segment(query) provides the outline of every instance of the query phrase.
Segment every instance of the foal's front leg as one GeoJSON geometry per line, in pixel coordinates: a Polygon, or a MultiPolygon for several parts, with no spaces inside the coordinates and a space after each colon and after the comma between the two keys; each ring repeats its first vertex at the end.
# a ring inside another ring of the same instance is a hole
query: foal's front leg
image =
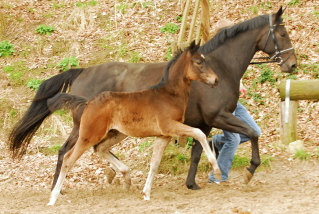
{"type": "Polygon", "coordinates": [[[191,127],[182,123],[173,121],[162,131],[165,135],[176,136],[188,136],[193,138],[199,141],[204,150],[211,165],[214,171],[214,175],[218,178],[220,179],[221,172],[220,171],[216,158],[214,154],[214,150],[212,151],[213,148],[211,149],[207,141],[206,136],[200,129],[191,127]]]}
{"type": "Polygon", "coordinates": [[[156,141],[154,143],[153,152],[150,166],[150,170],[144,187],[143,192],[144,196],[144,200],[150,200],[151,189],[155,174],[157,171],[164,151],[170,141],[171,137],[166,137],[162,136],[164,137],[157,137],[156,141]]]}

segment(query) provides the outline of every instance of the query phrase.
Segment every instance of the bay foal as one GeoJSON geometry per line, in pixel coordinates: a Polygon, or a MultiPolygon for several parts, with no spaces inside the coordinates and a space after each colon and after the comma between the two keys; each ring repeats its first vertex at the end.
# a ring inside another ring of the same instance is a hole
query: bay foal
{"type": "Polygon", "coordinates": [[[199,46],[193,41],[185,51],[178,54],[169,62],[165,69],[164,75],[161,81],[156,85],[146,90],[130,93],[112,92],[108,91],[100,93],[93,99],[89,101],[85,98],[69,94],[61,93],[48,100],[48,106],[52,112],[63,107],[73,109],[84,110],[81,119],[79,137],[75,145],[69,152],[65,154],[61,171],[56,184],[52,191],[50,201],[48,205],[54,205],[60,193],[66,175],[79,157],[89,148],[93,146],[97,154],[113,164],[123,175],[126,189],[130,187],[131,183],[129,168],[109,153],[110,148],[126,135],[136,137],[140,137],[157,136],[154,146],[149,173],[143,190],[144,200],[150,200],[151,186],[156,172],[160,163],[162,155],[172,136],[189,136],[198,140],[201,144],[216,175],[219,176],[220,172],[216,159],[207,142],[205,134],[199,129],[183,124],[185,117],[185,112],[189,97],[191,80],[195,80],[203,82],[213,87],[217,84],[217,76],[210,67],[206,64],[204,56],[198,50],[199,46]]]}

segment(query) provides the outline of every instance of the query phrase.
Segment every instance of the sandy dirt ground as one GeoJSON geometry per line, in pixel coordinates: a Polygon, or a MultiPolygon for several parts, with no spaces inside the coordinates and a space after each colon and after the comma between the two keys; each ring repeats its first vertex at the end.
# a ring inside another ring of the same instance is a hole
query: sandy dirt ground
{"type": "Polygon", "coordinates": [[[68,177],[64,187],[64,194],[59,197],[55,206],[47,206],[50,195],[50,188],[54,166],[55,157],[33,156],[25,157],[21,162],[12,162],[5,158],[1,160],[0,179],[0,213],[126,213],[166,213],[179,214],[188,213],[213,213],[217,214],[238,213],[245,214],[304,213],[318,213],[319,207],[319,181],[318,162],[308,161],[304,162],[278,157],[271,163],[271,169],[258,171],[248,185],[243,184],[242,171],[232,169],[228,183],[221,185],[207,183],[207,173],[201,173],[197,175],[197,183],[203,188],[200,190],[188,190],[185,185],[186,174],[181,176],[157,175],[153,187],[150,201],[144,201],[141,192],[146,179],[146,173],[132,171],[132,179],[133,185],[130,191],[123,190],[121,177],[117,177],[111,185],[106,182],[103,166],[96,157],[89,156],[81,159],[88,162],[87,167],[79,171],[76,166],[68,177]],[[92,173],[85,174],[86,169],[91,169],[92,173]],[[32,158],[43,159],[43,161],[33,161],[32,158]]]}

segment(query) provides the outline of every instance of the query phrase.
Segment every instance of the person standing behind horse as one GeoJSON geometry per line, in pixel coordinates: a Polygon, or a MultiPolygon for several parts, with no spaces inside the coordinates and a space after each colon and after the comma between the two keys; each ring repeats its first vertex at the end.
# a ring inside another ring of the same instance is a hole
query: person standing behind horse
{"type": "MultiPolygon", "coordinates": [[[[219,153],[217,158],[217,162],[222,174],[221,177],[222,180],[219,180],[214,177],[213,171],[209,174],[208,181],[210,183],[215,183],[219,184],[220,182],[224,182],[228,179],[228,175],[231,167],[234,156],[239,144],[246,142],[250,140],[247,136],[241,134],[235,133],[230,132],[223,130],[223,134],[220,134],[213,136],[209,143],[217,149],[219,153]]],[[[249,113],[247,109],[238,101],[235,111],[233,112],[234,116],[235,116],[250,126],[256,131],[259,137],[261,134],[261,130],[260,128],[249,113]]],[[[247,89],[243,86],[241,81],[240,88],[241,96],[239,97],[243,97],[247,94],[247,89]]]]}
{"type": "MultiPolygon", "coordinates": [[[[222,174],[221,180],[216,179],[213,174],[213,170],[209,175],[208,180],[209,183],[215,183],[219,184],[220,182],[224,182],[228,179],[228,175],[231,167],[234,156],[239,144],[246,142],[250,140],[247,136],[241,134],[229,132],[223,130],[223,134],[219,134],[212,137],[212,138],[209,142],[211,146],[215,146],[218,151],[218,155],[217,162],[222,174]]],[[[233,113],[235,116],[250,126],[257,132],[258,136],[262,135],[261,134],[261,130],[248,111],[242,104],[238,102],[235,110],[233,113]]],[[[217,22],[217,30],[226,27],[230,26],[234,24],[231,20],[224,19],[217,22]]],[[[243,85],[241,80],[239,89],[241,93],[240,97],[244,97],[247,93],[247,89],[243,85]]]]}

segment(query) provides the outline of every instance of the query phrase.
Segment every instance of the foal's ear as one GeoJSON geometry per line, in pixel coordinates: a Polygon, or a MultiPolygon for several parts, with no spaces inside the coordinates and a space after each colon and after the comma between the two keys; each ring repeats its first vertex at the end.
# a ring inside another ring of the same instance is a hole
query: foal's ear
{"type": "Polygon", "coordinates": [[[283,10],[282,7],[282,5],[279,10],[277,12],[275,16],[275,22],[278,23],[281,19],[281,17],[286,8],[283,10]]]}
{"type": "Polygon", "coordinates": [[[193,40],[189,47],[189,49],[192,55],[196,53],[198,50],[200,46],[200,41],[197,45],[196,42],[197,41],[193,40]]]}

